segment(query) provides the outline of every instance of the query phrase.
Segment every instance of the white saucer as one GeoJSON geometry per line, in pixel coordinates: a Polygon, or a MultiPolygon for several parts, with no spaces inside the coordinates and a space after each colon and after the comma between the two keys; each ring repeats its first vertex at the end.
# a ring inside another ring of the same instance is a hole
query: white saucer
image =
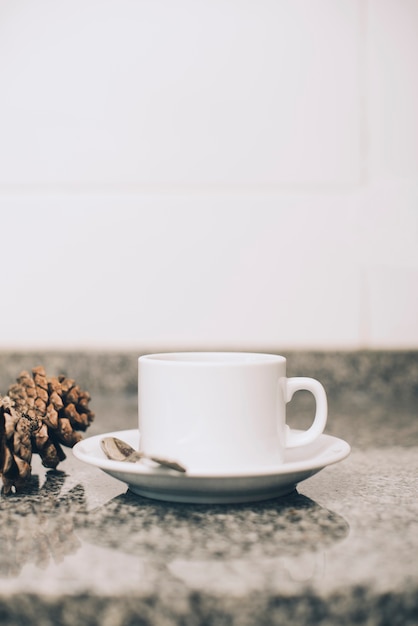
{"type": "Polygon", "coordinates": [[[181,474],[177,472],[158,468],[154,469],[142,464],[108,460],[101,449],[100,440],[106,436],[115,436],[125,441],[137,450],[139,446],[139,430],[124,430],[94,436],[81,441],[74,446],[73,453],[80,460],[97,467],[114,477],[126,483],[131,491],[139,495],[159,500],[192,503],[233,503],[259,501],[284,495],[293,491],[298,483],[315,474],[325,467],[340,461],[350,454],[350,445],[344,441],[332,436],[323,434],[314,443],[298,448],[287,449],[285,455],[285,463],[259,472],[241,472],[227,475],[212,473],[195,473],[181,474]]]}

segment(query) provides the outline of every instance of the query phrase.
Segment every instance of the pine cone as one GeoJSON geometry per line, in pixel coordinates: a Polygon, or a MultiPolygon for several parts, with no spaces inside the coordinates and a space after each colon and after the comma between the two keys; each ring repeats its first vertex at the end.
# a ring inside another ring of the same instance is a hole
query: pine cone
{"type": "Polygon", "coordinates": [[[90,395],[64,375],[47,378],[45,370],[41,365],[32,369],[32,375],[23,370],[14,384],[9,387],[7,400],[3,399],[3,408],[0,414],[0,470],[6,490],[10,491],[12,486],[21,487],[30,476],[30,465],[32,452],[40,454],[44,467],[54,468],[66,457],[60,445],[71,447],[81,439],[80,431],[85,431],[94,419],[94,414],[89,408],[90,395]],[[16,446],[21,446],[16,454],[16,446]]]}
{"type": "Polygon", "coordinates": [[[9,397],[4,397],[0,396],[0,469],[2,476],[4,487],[4,493],[8,495],[14,486],[17,490],[24,485],[31,475],[31,468],[32,448],[31,439],[33,435],[39,428],[41,424],[39,420],[20,413],[13,407],[13,403],[9,397]]]}

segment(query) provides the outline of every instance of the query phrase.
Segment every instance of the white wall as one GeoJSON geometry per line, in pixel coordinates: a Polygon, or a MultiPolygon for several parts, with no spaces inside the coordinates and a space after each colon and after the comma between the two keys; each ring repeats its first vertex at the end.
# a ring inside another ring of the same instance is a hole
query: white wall
{"type": "Polygon", "coordinates": [[[412,0],[95,0],[0,0],[0,348],[46,347],[221,348],[245,349],[418,347],[418,2],[412,0]]]}

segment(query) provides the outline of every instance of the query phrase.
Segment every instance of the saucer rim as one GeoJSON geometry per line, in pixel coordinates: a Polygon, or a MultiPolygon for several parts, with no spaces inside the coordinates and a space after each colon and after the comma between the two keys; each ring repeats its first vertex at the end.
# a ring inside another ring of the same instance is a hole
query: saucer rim
{"type": "MultiPolygon", "coordinates": [[[[179,480],[208,479],[217,479],[221,478],[238,479],[270,477],[303,472],[309,472],[316,473],[322,469],[345,459],[351,453],[351,446],[345,441],[333,435],[322,433],[317,439],[327,444],[326,450],[319,453],[315,453],[305,459],[296,461],[284,461],[283,463],[258,470],[217,471],[196,471],[183,474],[175,471],[151,467],[137,463],[127,463],[123,461],[116,461],[102,457],[95,456],[91,450],[86,449],[92,446],[100,451],[100,440],[105,437],[116,437],[129,439],[139,435],[139,429],[126,429],[93,435],[78,442],[72,449],[73,455],[78,459],[90,465],[97,467],[106,472],[119,473],[130,475],[164,476],[179,480]]],[[[292,428],[292,432],[298,432],[292,428]]]]}

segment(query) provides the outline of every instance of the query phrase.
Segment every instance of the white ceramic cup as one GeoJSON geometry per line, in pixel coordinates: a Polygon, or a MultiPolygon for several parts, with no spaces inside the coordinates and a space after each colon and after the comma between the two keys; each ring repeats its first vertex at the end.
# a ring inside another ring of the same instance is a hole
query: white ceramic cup
{"type": "Polygon", "coordinates": [[[286,378],[286,357],[268,354],[229,352],[180,352],[146,355],[139,358],[139,385],[138,389],[140,449],[147,454],[177,461],[191,473],[236,473],[266,471],[283,463],[285,448],[307,445],[319,437],[325,428],[327,417],[327,400],[324,388],[316,379],[304,377],[286,378]],[[296,390],[309,390],[316,399],[316,413],[312,424],[307,431],[292,431],[286,425],[286,406],[296,390]]]}

